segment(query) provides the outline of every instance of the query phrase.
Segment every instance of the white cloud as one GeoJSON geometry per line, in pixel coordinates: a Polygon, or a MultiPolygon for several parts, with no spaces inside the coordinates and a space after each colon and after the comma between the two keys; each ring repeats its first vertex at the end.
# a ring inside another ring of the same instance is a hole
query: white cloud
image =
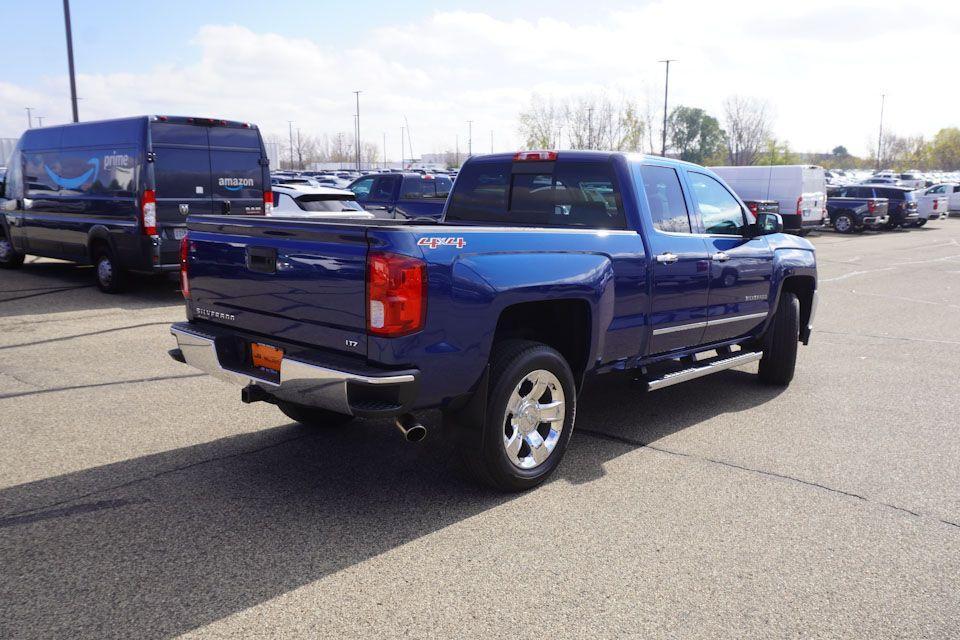
{"type": "MultiPolygon", "coordinates": [[[[354,89],[361,89],[361,122],[364,138],[379,144],[386,131],[390,157],[399,155],[399,128],[408,117],[417,153],[452,148],[457,133],[464,150],[468,118],[474,121],[474,150],[487,152],[492,129],[500,149],[516,147],[516,115],[534,92],[558,97],[599,90],[642,98],[662,92],[662,57],[680,59],[671,69],[671,103],[700,106],[719,116],[722,98],[737,93],[768,98],[777,114],[776,132],[798,150],[827,150],[840,143],[863,154],[876,131],[880,92],[888,93],[888,124],[895,132],[930,135],[943,126],[956,126],[960,90],[951,75],[960,14],[960,2],[926,2],[922,6],[816,0],[801,4],[748,0],[740,2],[652,2],[631,10],[563,12],[533,21],[460,11],[434,13],[429,19],[356,34],[354,47],[344,50],[329,46],[311,26],[300,39],[258,32],[241,25],[211,25],[200,28],[191,39],[199,53],[194,62],[180,66],[160,65],[143,73],[80,74],[81,115],[86,119],[142,113],[166,113],[208,115],[256,122],[267,132],[284,135],[290,119],[306,133],[351,132],[354,89]]],[[[29,87],[0,82],[0,135],[17,134],[25,121],[22,105],[36,106],[51,122],[68,118],[64,78],[49,78],[29,87]]]]}

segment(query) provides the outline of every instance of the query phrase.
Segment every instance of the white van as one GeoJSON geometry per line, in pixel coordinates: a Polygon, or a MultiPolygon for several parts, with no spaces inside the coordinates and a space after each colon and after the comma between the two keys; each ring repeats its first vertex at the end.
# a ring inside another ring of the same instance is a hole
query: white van
{"type": "Polygon", "coordinates": [[[803,234],[810,229],[827,223],[825,170],[821,167],[812,165],[776,165],[772,166],[731,166],[709,167],[715,172],[744,200],[777,200],[786,231],[803,234]]]}

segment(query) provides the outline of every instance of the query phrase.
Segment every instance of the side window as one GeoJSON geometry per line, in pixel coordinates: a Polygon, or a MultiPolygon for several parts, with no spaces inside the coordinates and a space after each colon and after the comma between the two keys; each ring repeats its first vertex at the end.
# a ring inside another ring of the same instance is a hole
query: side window
{"type": "Polygon", "coordinates": [[[701,173],[690,171],[688,174],[692,189],[698,204],[705,231],[710,234],[739,235],[743,233],[746,223],[742,208],[738,202],[723,185],[713,178],[701,173]]]}
{"type": "Polygon", "coordinates": [[[441,198],[447,198],[451,190],[453,182],[451,179],[445,176],[437,176],[434,181],[436,190],[436,197],[441,198]]]}
{"type": "Polygon", "coordinates": [[[403,199],[419,199],[423,197],[424,191],[422,183],[425,181],[418,177],[404,177],[402,185],[402,192],[400,197],[403,199]]]}
{"type": "Polygon", "coordinates": [[[369,198],[373,183],[375,179],[373,176],[368,178],[365,178],[358,181],[350,187],[356,196],[358,200],[362,201],[369,198]]]}
{"type": "Polygon", "coordinates": [[[939,185],[941,186],[934,187],[926,192],[929,194],[940,194],[944,193],[945,189],[944,185],[939,185]]]}
{"type": "Polygon", "coordinates": [[[644,165],[640,170],[646,195],[652,218],[654,227],[662,231],[678,233],[691,233],[692,229],[687,209],[678,175],[673,168],[644,165]]]}
{"type": "Polygon", "coordinates": [[[371,192],[370,199],[376,201],[385,201],[389,202],[393,199],[396,182],[396,178],[392,176],[384,176],[376,179],[375,183],[371,192]]]}

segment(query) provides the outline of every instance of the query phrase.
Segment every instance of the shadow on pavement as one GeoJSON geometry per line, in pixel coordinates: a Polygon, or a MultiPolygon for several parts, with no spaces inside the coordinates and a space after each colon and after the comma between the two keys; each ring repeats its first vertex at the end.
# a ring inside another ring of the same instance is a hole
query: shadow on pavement
{"type": "Polygon", "coordinates": [[[0,317],[5,317],[41,313],[54,313],[112,308],[139,309],[182,303],[176,279],[170,274],[151,276],[130,275],[126,292],[113,295],[105,294],[96,289],[92,267],[57,261],[26,262],[21,269],[0,271],[0,317]]]}
{"type": "MultiPolygon", "coordinates": [[[[0,556],[4,574],[0,586],[0,637],[35,638],[167,638],[194,629],[271,599],[519,497],[490,492],[459,476],[447,439],[433,434],[419,446],[407,445],[385,421],[372,421],[337,430],[309,430],[293,425],[280,426],[0,490],[0,556]]],[[[708,418],[756,406],[774,398],[778,391],[759,385],[751,372],[731,371],[647,395],[626,378],[608,377],[589,385],[577,422],[584,433],[575,436],[555,482],[585,483],[604,476],[604,463],[708,418]],[[625,440],[598,439],[587,432],[607,432],[625,440]]],[[[424,414],[428,427],[438,427],[438,414],[424,414]]],[[[136,428],[118,424],[130,434],[136,428]]]]}

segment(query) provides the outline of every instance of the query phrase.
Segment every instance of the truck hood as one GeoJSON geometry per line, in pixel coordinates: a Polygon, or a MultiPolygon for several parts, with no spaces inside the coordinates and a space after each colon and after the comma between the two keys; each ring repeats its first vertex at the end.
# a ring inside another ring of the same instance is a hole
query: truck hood
{"type": "Polygon", "coordinates": [[[815,251],[814,245],[804,238],[790,234],[781,233],[779,234],[773,234],[766,236],[769,245],[773,250],[782,249],[797,249],[811,251],[815,251]]]}

